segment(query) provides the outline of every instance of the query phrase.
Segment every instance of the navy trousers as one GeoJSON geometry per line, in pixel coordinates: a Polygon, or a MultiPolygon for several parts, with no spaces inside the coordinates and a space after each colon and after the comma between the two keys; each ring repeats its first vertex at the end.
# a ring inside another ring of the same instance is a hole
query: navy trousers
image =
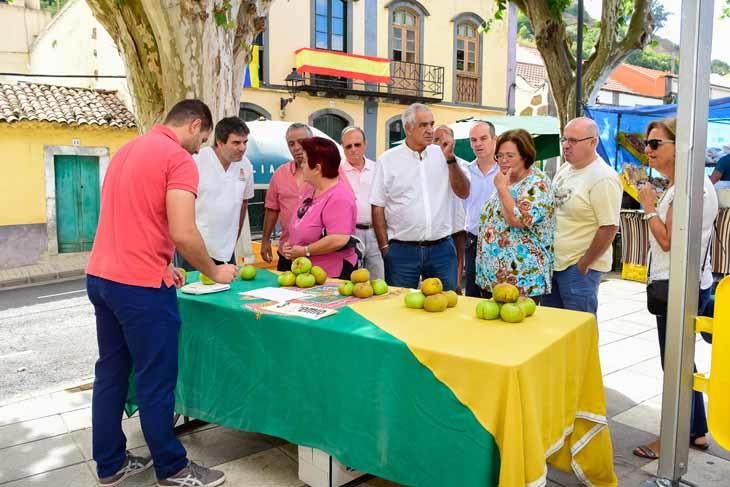
{"type": "Polygon", "coordinates": [[[95,368],[95,377],[92,400],[92,450],[99,477],[113,476],[122,466],[126,458],[126,440],[121,424],[124,405],[127,396],[130,373],[134,371],[141,427],[152,457],[157,477],[163,479],[175,474],[188,464],[185,449],[173,433],[174,395],[178,371],[178,348],[180,321],[175,288],[163,285],[159,288],[148,288],[122,284],[93,276],[87,276],[87,293],[95,309],[99,355],[95,368]]]}

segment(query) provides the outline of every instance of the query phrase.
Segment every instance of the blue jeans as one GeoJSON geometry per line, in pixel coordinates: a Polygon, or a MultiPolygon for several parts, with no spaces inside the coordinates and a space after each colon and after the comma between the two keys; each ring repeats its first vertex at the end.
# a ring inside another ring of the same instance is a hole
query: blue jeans
{"type": "Polygon", "coordinates": [[[597,294],[603,272],[590,269],[585,276],[578,269],[576,264],[562,271],[554,271],[552,279],[552,292],[542,298],[542,306],[588,312],[596,315],[598,304],[597,294]]]}
{"type": "Polygon", "coordinates": [[[180,322],[175,288],[163,285],[157,289],[122,284],[89,275],[87,279],[87,293],[95,309],[99,357],[96,363],[92,402],[92,448],[99,478],[114,475],[122,466],[126,458],[126,438],[122,430],[121,421],[128,388],[130,372],[134,371],[142,431],[152,456],[157,477],[163,479],[172,476],[188,464],[185,450],[173,431],[174,406],[175,402],[174,392],[178,373],[178,346],[180,322]]]}
{"type": "MultiPolygon", "coordinates": [[[[691,417],[690,440],[704,435],[708,432],[708,428],[703,397],[702,393],[697,391],[693,391],[691,417]]],[[[662,369],[664,368],[664,363],[667,317],[663,315],[657,315],[656,319],[662,369]]],[[[699,290],[698,303],[698,315],[701,315],[712,299],[712,287],[704,290],[699,290]]],[[[696,373],[696,366],[694,370],[696,373]]]]}
{"type": "Polygon", "coordinates": [[[384,256],[385,274],[387,284],[399,287],[418,288],[419,280],[434,277],[439,278],[442,282],[444,290],[456,290],[457,261],[456,250],[451,237],[433,246],[419,246],[390,241],[388,253],[384,256]]]}

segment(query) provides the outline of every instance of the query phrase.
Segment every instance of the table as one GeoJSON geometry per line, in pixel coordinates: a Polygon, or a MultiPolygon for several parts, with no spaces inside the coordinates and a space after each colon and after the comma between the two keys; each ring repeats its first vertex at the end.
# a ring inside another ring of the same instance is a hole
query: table
{"type": "MultiPolygon", "coordinates": [[[[316,321],[269,314],[257,314],[243,307],[237,292],[275,284],[275,274],[260,270],[255,281],[234,281],[231,291],[207,296],[179,295],[182,319],[179,378],[176,393],[176,412],[239,430],[261,432],[326,451],[347,466],[410,486],[537,486],[545,483],[546,460],[562,469],[571,469],[596,486],[616,486],[610,436],[606,426],[605,403],[598,353],[596,320],[590,314],[540,308],[535,316],[518,325],[477,320],[473,315],[476,299],[461,297],[458,307],[434,314],[404,308],[401,295],[384,296],[340,309],[337,315],[316,321]]],[[[133,391],[129,399],[130,412],[134,403],[133,391]]]]}

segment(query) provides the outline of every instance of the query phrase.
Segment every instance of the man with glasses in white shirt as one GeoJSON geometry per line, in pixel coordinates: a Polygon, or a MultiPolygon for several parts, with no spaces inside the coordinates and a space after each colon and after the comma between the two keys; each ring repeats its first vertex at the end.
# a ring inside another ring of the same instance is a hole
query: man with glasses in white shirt
{"type": "Polygon", "coordinates": [[[594,121],[584,116],[569,121],[561,138],[564,159],[568,162],[558,169],[553,181],[556,209],[556,227],[554,241],[554,269],[551,294],[544,296],[540,304],[596,314],[598,305],[597,294],[602,275],[612,269],[612,243],[619,226],[620,210],[623,191],[618,174],[596,152],[598,141],[598,129],[594,121]]]}
{"type": "Polygon", "coordinates": [[[407,135],[404,143],[388,150],[378,160],[370,194],[373,224],[379,247],[384,260],[386,281],[393,286],[417,288],[421,279],[433,277],[440,278],[445,290],[456,290],[457,256],[451,236],[452,228],[451,215],[453,194],[462,199],[468,197],[470,184],[468,179],[457,163],[453,141],[445,141],[441,147],[432,144],[434,137],[434,119],[429,107],[416,103],[409,106],[401,117],[407,135]]]}
{"type": "Polygon", "coordinates": [[[343,130],[341,136],[341,142],[345,157],[341,162],[340,169],[347,179],[356,197],[357,211],[356,235],[363,243],[365,247],[364,256],[364,265],[370,273],[372,279],[384,279],[384,264],[372,224],[372,214],[369,199],[370,191],[375,171],[376,163],[364,156],[367,149],[367,140],[364,132],[360,127],[350,126],[343,130]]]}

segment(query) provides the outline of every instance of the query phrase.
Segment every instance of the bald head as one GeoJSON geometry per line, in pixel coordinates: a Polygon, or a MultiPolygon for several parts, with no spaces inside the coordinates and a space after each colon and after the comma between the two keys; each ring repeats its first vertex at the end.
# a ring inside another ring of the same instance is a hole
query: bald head
{"type": "Polygon", "coordinates": [[[443,142],[449,141],[454,142],[454,132],[449,126],[445,125],[440,125],[434,129],[434,144],[441,146],[443,142]]]}
{"type": "Polygon", "coordinates": [[[571,127],[579,131],[584,134],[583,137],[598,137],[598,129],[597,125],[594,120],[587,117],[578,117],[571,120],[567,123],[565,128],[566,130],[571,127]]]}
{"type": "Polygon", "coordinates": [[[598,128],[596,124],[592,119],[585,117],[578,117],[568,122],[565,126],[561,140],[562,144],[564,158],[577,169],[585,167],[595,160],[598,156],[596,152],[598,141],[598,128]]]}

